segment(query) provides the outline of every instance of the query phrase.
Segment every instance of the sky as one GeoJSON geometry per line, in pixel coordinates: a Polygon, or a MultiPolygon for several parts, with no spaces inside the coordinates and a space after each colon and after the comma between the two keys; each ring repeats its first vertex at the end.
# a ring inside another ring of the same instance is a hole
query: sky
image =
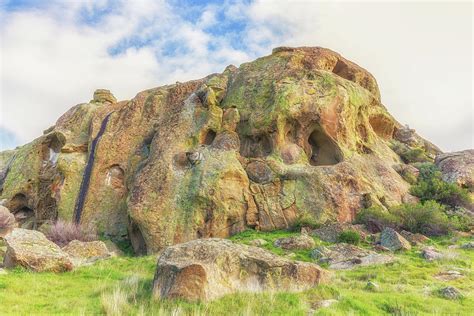
{"type": "Polygon", "coordinates": [[[383,103],[398,121],[409,126],[445,151],[451,151],[474,148],[473,63],[473,5],[471,1],[459,2],[396,2],[322,1],[248,0],[237,1],[157,0],[112,1],[104,0],[14,0],[0,0],[0,150],[11,148],[28,142],[41,135],[43,130],[53,125],[59,116],[78,103],[88,102],[96,88],[110,89],[119,100],[131,99],[140,91],[166,84],[200,78],[212,73],[222,72],[228,64],[237,65],[271,53],[273,46],[320,46],[330,48],[370,71],[378,81],[383,103]]]}

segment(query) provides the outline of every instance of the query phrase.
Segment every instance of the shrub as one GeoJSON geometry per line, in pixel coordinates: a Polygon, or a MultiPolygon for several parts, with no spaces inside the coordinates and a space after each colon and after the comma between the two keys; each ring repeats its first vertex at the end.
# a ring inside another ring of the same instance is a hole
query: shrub
{"type": "Polygon", "coordinates": [[[397,228],[397,219],[389,212],[377,206],[376,206],[361,210],[356,217],[356,222],[360,224],[364,224],[370,232],[378,232],[382,231],[384,227],[388,227],[397,228]]]}
{"type": "Polygon", "coordinates": [[[406,163],[412,163],[429,162],[433,160],[427,155],[424,149],[418,147],[412,148],[400,142],[396,141],[392,141],[391,145],[391,149],[406,163]]]}
{"type": "Polygon", "coordinates": [[[361,238],[360,234],[356,231],[352,230],[346,230],[348,231],[343,231],[343,232],[339,234],[338,239],[339,242],[344,242],[349,244],[358,245],[360,242],[361,238]]]}
{"type": "Polygon", "coordinates": [[[322,225],[316,221],[312,216],[306,213],[303,213],[303,214],[298,217],[297,217],[290,230],[293,231],[299,231],[304,227],[308,227],[314,229],[318,228],[322,225]]]}
{"type": "Polygon", "coordinates": [[[61,220],[57,220],[54,224],[49,227],[45,234],[47,238],[61,247],[65,246],[73,240],[85,241],[93,241],[98,240],[98,236],[96,230],[91,227],[86,227],[73,223],[61,220]]]}
{"type": "Polygon", "coordinates": [[[426,164],[422,164],[418,166],[420,172],[417,183],[410,188],[410,193],[415,196],[419,197],[422,202],[430,200],[433,200],[451,207],[462,206],[470,206],[472,202],[468,190],[460,187],[453,183],[448,183],[443,180],[441,171],[433,164],[428,163],[426,164]]]}
{"type": "Polygon", "coordinates": [[[397,230],[406,230],[414,233],[418,233],[433,236],[448,234],[451,230],[461,228],[460,222],[456,217],[450,218],[446,213],[446,207],[434,201],[426,201],[415,204],[404,204],[393,207],[386,211],[378,207],[374,207],[362,210],[356,217],[357,222],[366,225],[367,229],[373,232],[379,232],[385,227],[390,227],[397,230]]]}

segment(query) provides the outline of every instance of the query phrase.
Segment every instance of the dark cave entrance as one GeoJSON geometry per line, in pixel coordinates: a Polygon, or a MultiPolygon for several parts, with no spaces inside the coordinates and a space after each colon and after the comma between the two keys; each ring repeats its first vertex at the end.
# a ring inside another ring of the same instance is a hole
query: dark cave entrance
{"type": "Polygon", "coordinates": [[[334,165],[342,161],[342,154],[339,149],[335,142],[323,131],[319,128],[317,128],[309,135],[308,142],[310,146],[311,150],[310,155],[310,164],[314,166],[334,165]]]}
{"type": "Polygon", "coordinates": [[[272,141],[268,134],[260,134],[258,135],[245,135],[240,137],[241,142],[240,147],[240,153],[242,157],[252,158],[265,157],[271,154],[273,149],[272,141]]]}
{"type": "Polygon", "coordinates": [[[216,137],[216,133],[215,131],[210,129],[210,130],[207,131],[203,140],[203,144],[206,145],[211,145],[216,137]]]}
{"type": "Polygon", "coordinates": [[[33,209],[28,206],[28,200],[26,195],[22,193],[18,193],[12,198],[8,204],[8,207],[11,211],[19,225],[19,227],[33,229],[35,224],[34,222],[35,214],[33,209]],[[23,227],[26,222],[31,222],[31,224],[26,227],[23,227]],[[33,221],[30,220],[33,219],[33,221]]]}
{"type": "Polygon", "coordinates": [[[138,225],[134,222],[130,220],[128,230],[129,237],[134,251],[136,255],[141,256],[146,255],[147,253],[147,248],[145,240],[141,231],[138,225]]]}

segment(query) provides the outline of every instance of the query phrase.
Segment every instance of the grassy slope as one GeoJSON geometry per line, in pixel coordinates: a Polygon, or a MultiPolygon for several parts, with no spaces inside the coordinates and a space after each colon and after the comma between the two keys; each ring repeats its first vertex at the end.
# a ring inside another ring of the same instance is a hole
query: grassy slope
{"type": "MultiPolygon", "coordinates": [[[[36,274],[17,269],[6,275],[0,275],[0,314],[100,314],[104,313],[122,315],[130,314],[167,315],[173,313],[177,315],[221,314],[244,315],[307,315],[308,310],[319,300],[334,298],[340,301],[336,305],[316,310],[315,315],[345,315],[351,313],[357,315],[423,315],[427,314],[450,315],[467,315],[474,310],[474,273],[473,268],[474,252],[457,248],[458,258],[429,263],[420,257],[416,249],[396,256],[400,259],[394,264],[383,266],[364,267],[350,271],[338,271],[330,284],[297,294],[293,293],[239,294],[227,296],[208,304],[162,301],[154,301],[151,297],[151,289],[156,260],[153,256],[139,258],[123,257],[100,262],[93,266],[80,268],[73,272],[61,274],[52,274],[48,273],[36,274]],[[462,291],[466,298],[458,301],[450,301],[437,296],[436,291],[444,285],[453,285],[462,291]],[[438,281],[433,276],[442,271],[454,269],[463,269],[464,278],[447,282],[438,281]],[[380,285],[380,290],[375,292],[364,289],[368,279],[380,285]]],[[[255,238],[262,238],[270,241],[266,248],[281,255],[286,255],[282,250],[272,247],[272,241],[279,237],[293,235],[288,232],[261,233],[255,232],[245,232],[232,238],[236,241],[246,243],[255,238]]],[[[294,259],[310,261],[309,251],[298,251],[294,259]]],[[[448,239],[441,239],[433,242],[439,248],[446,249],[448,239]]],[[[467,240],[457,240],[458,245],[467,240]]]]}

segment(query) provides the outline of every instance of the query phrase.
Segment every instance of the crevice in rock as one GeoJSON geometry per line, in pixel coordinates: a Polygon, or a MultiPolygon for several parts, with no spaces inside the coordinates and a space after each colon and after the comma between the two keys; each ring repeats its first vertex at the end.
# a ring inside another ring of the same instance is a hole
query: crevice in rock
{"type": "Polygon", "coordinates": [[[21,228],[22,226],[33,218],[33,222],[31,223],[30,227],[24,227],[32,229],[34,225],[34,220],[35,214],[34,209],[30,207],[28,203],[28,199],[26,195],[22,193],[18,193],[13,196],[13,198],[8,202],[7,206],[15,217],[15,218],[21,228]]]}
{"type": "Polygon", "coordinates": [[[97,135],[92,142],[86,166],[84,172],[79,191],[76,201],[74,212],[74,222],[78,224],[80,223],[83,208],[85,203],[87,192],[89,187],[92,170],[94,164],[96,148],[98,143],[100,139],[104,133],[108,123],[110,117],[113,112],[110,112],[104,119],[101,124],[101,126],[97,135]]]}
{"type": "Polygon", "coordinates": [[[211,145],[216,137],[216,135],[217,135],[215,131],[211,129],[209,129],[205,134],[202,141],[202,144],[207,145],[211,145]]]}
{"type": "Polygon", "coordinates": [[[393,122],[387,117],[384,115],[380,114],[378,115],[374,115],[369,118],[369,121],[370,125],[375,133],[380,137],[384,138],[385,139],[392,139],[395,132],[395,126],[393,122]]]}
{"type": "Polygon", "coordinates": [[[265,157],[271,154],[273,150],[272,140],[268,134],[264,133],[265,134],[251,135],[240,135],[240,155],[244,157],[251,158],[265,157]]]}
{"type": "Polygon", "coordinates": [[[144,238],[140,228],[139,227],[134,221],[129,218],[128,233],[128,235],[134,251],[136,255],[142,256],[147,254],[147,246],[144,238]]]}
{"type": "Polygon", "coordinates": [[[347,64],[343,61],[342,60],[338,60],[332,71],[335,74],[347,80],[352,81],[354,80],[353,74],[351,74],[350,69],[347,64]]]}
{"type": "Polygon", "coordinates": [[[309,135],[308,140],[310,151],[308,155],[310,158],[310,164],[314,166],[333,165],[338,163],[343,160],[342,154],[336,143],[319,127],[318,127],[309,135]]]}

